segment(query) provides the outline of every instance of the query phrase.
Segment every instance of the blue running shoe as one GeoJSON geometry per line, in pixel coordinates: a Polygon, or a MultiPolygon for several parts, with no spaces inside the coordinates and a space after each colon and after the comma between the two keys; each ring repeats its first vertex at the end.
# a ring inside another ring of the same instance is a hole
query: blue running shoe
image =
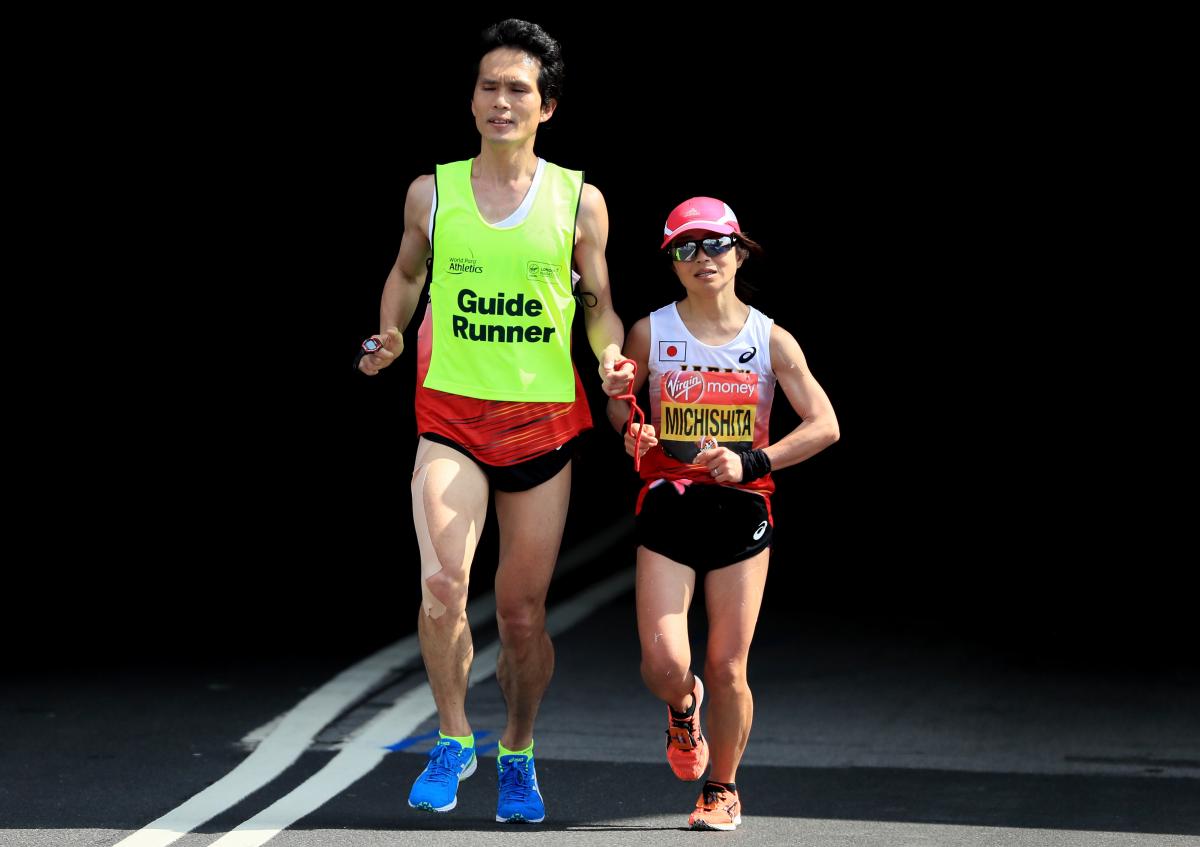
{"type": "Polygon", "coordinates": [[[459,743],[444,737],[429,752],[429,762],[414,783],[408,799],[408,806],[426,811],[447,812],[455,808],[457,801],[457,790],[459,782],[471,776],[476,771],[477,761],[474,746],[467,753],[459,743]]]}
{"type": "Polygon", "coordinates": [[[496,818],[496,822],[527,823],[541,823],[545,818],[545,807],[538,785],[533,757],[519,754],[500,756],[497,761],[499,776],[499,798],[496,818]]]}

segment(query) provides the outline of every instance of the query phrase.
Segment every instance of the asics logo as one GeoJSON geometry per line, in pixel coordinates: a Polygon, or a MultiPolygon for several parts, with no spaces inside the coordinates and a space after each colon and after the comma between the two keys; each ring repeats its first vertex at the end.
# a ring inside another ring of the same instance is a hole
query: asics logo
{"type": "Polygon", "coordinates": [[[755,356],[756,352],[756,347],[752,347],[739,356],[739,363],[746,363],[755,356]]]}
{"type": "Polygon", "coordinates": [[[754,540],[758,540],[762,538],[768,526],[768,522],[764,520],[759,525],[753,535],[754,540]]]}

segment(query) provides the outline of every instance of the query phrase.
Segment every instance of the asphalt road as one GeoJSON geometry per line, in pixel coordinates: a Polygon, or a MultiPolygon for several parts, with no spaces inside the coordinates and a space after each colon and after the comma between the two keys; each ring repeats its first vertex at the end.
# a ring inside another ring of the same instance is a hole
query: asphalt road
{"type": "MultiPolygon", "coordinates": [[[[138,658],[65,670],[47,666],[22,669],[6,681],[0,707],[0,842],[11,847],[136,844],[156,822],[222,787],[283,729],[340,679],[342,688],[294,748],[294,760],[243,783],[253,789],[212,805],[213,814],[173,841],[181,845],[267,843],[278,845],[488,844],[518,840],[552,844],[673,844],[703,836],[682,829],[699,786],[675,781],[662,758],[662,707],[641,688],[628,568],[612,568],[606,581],[596,579],[599,561],[629,561],[628,541],[619,527],[568,554],[551,596],[558,669],[538,719],[537,762],[549,817],[541,826],[495,825],[494,742],[503,724],[503,703],[491,672],[495,634],[484,596],[475,598],[477,674],[467,702],[482,751],[480,770],[460,788],[459,808],[446,815],[417,814],[404,801],[435,727],[412,638],[402,639],[370,662],[374,648],[348,640],[324,652],[302,657],[257,641],[246,650],[195,655],[180,663],[138,658]]],[[[839,615],[793,614],[785,596],[769,593],[750,661],[756,711],[753,735],[739,776],[746,821],[732,838],[744,844],[867,845],[1167,845],[1200,843],[1200,675],[1189,663],[1103,664],[1068,661],[1060,654],[1005,650],[937,623],[892,620],[871,625],[839,615]]],[[[320,609],[298,609],[296,627],[321,627],[320,609]]],[[[703,651],[703,616],[693,613],[695,652],[703,651]]]]}

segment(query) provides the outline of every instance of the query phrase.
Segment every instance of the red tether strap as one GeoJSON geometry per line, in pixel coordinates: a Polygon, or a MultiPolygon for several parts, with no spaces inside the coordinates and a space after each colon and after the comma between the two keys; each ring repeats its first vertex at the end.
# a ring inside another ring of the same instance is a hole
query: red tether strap
{"type": "MultiPolygon", "coordinates": [[[[640,443],[645,417],[643,411],[639,408],[634,393],[617,395],[616,399],[628,401],[631,406],[630,413],[627,425],[627,430],[632,427],[635,415],[638,417],[639,429],[635,439],[634,463],[636,471],[640,471],[640,443]]],[[[618,369],[628,362],[633,368],[633,375],[636,376],[637,364],[633,359],[623,359],[614,363],[614,369],[618,369]]],[[[630,386],[632,391],[633,382],[631,379],[630,386]]]]}

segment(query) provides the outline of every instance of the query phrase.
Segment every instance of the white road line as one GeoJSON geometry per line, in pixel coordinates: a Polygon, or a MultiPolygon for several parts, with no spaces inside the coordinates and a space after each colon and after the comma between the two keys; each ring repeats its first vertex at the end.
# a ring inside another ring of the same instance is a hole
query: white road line
{"type": "MultiPolygon", "coordinates": [[[[388,752],[386,746],[407,736],[437,710],[427,682],[397,698],[393,705],[366,724],[354,739],[319,771],[290,793],[213,843],[209,847],[260,847],[296,821],[320,807],[375,768],[388,752]]],[[[547,629],[551,636],[560,634],[600,607],[629,590],[634,585],[634,569],[627,568],[547,612],[547,629]]],[[[499,642],[493,642],[474,656],[469,684],[473,685],[494,675],[499,642]]]]}
{"type": "MultiPolygon", "coordinates": [[[[341,677],[359,670],[373,674],[358,690],[346,691],[345,707],[364,695],[394,668],[402,666],[419,656],[419,643],[414,635],[397,642],[354,666],[312,696],[320,695],[328,687],[336,684],[341,677]]],[[[556,565],[554,576],[555,581],[601,555],[632,532],[634,521],[632,515],[626,515],[610,526],[564,552],[556,565]]],[[[467,613],[470,627],[476,630],[493,622],[495,617],[495,594],[489,592],[481,595],[468,605],[467,613]]],[[[291,712],[280,715],[246,734],[241,741],[251,749],[264,742],[291,712]]],[[[312,739],[316,736],[330,719],[312,731],[312,739]]],[[[304,705],[304,700],[296,709],[304,705]]]]}
{"type": "MultiPolygon", "coordinates": [[[[316,735],[350,705],[377,686],[397,667],[403,666],[420,655],[418,637],[414,634],[390,645],[347,669],[301,701],[288,714],[249,734],[262,739],[256,748],[228,774],[171,811],[119,842],[113,847],[165,847],[237,803],[275,778],[294,763],[311,744],[316,735]]],[[[632,527],[632,518],[627,517],[563,554],[556,568],[555,578],[573,570],[610,547],[626,535],[632,527]]],[[[470,603],[467,612],[471,628],[481,627],[495,618],[495,595],[488,592],[470,603]]],[[[477,656],[475,668],[481,664],[477,656]]]]}
{"type": "Polygon", "coordinates": [[[243,799],[282,773],[310,746],[315,736],[350,704],[368,692],[388,675],[393,667],[404,664],[419,654],[419,644],[415,634],[398,641],[346,670],[306,697],[284,716],[251,754],[226,775],[170,812],[119,842],[115,847],[165,847],[243,799]]]}

